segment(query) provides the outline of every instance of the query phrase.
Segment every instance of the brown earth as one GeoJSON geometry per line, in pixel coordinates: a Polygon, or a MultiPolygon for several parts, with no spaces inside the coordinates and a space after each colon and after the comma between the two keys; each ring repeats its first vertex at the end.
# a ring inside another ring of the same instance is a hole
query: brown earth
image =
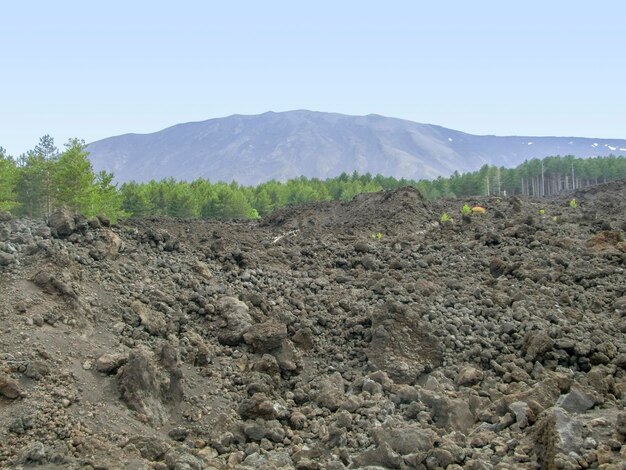
{"type": "Polygon", "coordinates": [[[48,222],[0,216],[0,468],[185,469],[299,469],[386,468],[409,469],[626,469],[626,274],[626,182],[617,182],[546,200],[491,198],[426,202],[412,189],[358,196],[351,202],[313,204],[280,210],[258,223],[162,219],[131,220],[112,227],[104,220],[88,220],[60,210],[48,222]],[[463,216],[459,211],[464,203],[483,206],[487,211],[463,216]],[[444,211],[455,221],[439,222],[444,211]]]}

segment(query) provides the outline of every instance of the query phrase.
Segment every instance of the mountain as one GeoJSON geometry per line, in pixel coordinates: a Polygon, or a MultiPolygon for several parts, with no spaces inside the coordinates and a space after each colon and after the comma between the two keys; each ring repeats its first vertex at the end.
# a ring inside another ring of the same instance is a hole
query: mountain
{"type": "Polygon", "coordinates": [[[456,171],[463,172],[476,170],[486,163],[510,167],[518,165],[527,159],[552,155],[572,155],[583,157],[613,154],[626,154],[626,140],[565,137],[521,137],[477,136],[438,126],[376,115],[356,116],[300,110],[279,113],[269,112],[259,115],[236,115],[199,122],[184,123],[150,134],[129,134],[108,138],[88,144],[88,150],[95,170],[113,171],[118,182],[134,180],[138,182],[168,178],[191,181],[200,177],[213,181],[235,181],[247,185],[254,185],[271,179],[284,180],[301,176],[324,178],[352,171],[415,179],[447,176],[456,171]]]}

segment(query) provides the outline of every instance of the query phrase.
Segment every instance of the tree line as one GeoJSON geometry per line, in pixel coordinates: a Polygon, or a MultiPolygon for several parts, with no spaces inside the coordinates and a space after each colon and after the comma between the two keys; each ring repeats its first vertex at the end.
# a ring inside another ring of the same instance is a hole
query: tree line
{"type": "Polygon", "coordinates": [[[57,149],[52,138],[45,135],[34,149],[16,158],[9,157],[0,146],[0,210],[10,210],[17,216],[46,217],[58,207],[65,206],[88,216],[103,215],[113,220],[128,216],[141,217],[154,215],[193,218],[238,219],[244,218],[253,219],[261,217],[280,207],[314,201],[349,200],[360,193],[394,189],[403,186],[414,186],[428,199],[444,197],[452,198],[479,195],[499,195],[546,196],[616,179],[626,179],[626,158],[619,156],[600,157],[583,159],[570,156],[558,156],[529,160],[512,169],[487,165],[474,172],[462,173],[456,172],[448,178],[440,177],[433,180],[409,180],[370,174],[344,173],[336,177],[324,179],[302,177],[282,182],[273,180],[254,187],[222,182],[213,183],[205,179],[198,179],[191,182],[177,181],[172,178],[144,183],[129,182],[118,187],[113,181],[113,173],[93,171],[83,140],[73,139],[66,142],[64,152],[57,149]]]}
{"type": "Polygon", "coordinates": [[[603,157],[579,158],[567,154],[567,156],[551,156],[541,159],[527,160],[515,168],[508,168],[484,165],[478,171],[461,174],[456,172],[449,178],[440,177],[431,181],[421,181],[417,184],[427,198],[450,197],[461,197],[475,195],[516,195],[538,197],[548,196],[618,179],[626,179],[626,157],[611,155],[603,157]]]}

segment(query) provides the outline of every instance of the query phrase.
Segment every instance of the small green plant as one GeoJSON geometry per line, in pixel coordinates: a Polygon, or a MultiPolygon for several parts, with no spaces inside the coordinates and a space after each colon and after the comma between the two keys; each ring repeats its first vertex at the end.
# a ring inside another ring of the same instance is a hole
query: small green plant
{"type": "Polygon", "coordinates": [[[443,213],[441,216],[440,220],[442,224],[452,223],[455,220],[449,216],[446,212],[443,212],[443,213]]]}
{"type": "Polygon", "coordinates": [[[469,215],[472,211],[472,209],[468,204],[464,204],[464,205],[461,210],[461,214],[465,215],[469,215]]]}
{"type": "Polygon", "coordinates": [[[569,203],[570,207],[574,209],[576,209],[578,206],[578,204],[575,198],[572,198],[569,203]]]}
{"type": "Polygon", "coordinates": [[[381,232],[376,232],[378,233],[372,233],[370,236],[370,238],[379,240],[382,239],[383,235],[381,232]]]}
{"type": "Polygon", "coordinates": [[[546,212],[545,209],[540,209],[539,212],[539,214],[543,216],[543,214],[544,216],[546,212]]]}
{"type": "Polygon", "coordinates": [[[552,219],[555,223],[556,222],[558,221],[558,216],[553,216],[552,219]]]}

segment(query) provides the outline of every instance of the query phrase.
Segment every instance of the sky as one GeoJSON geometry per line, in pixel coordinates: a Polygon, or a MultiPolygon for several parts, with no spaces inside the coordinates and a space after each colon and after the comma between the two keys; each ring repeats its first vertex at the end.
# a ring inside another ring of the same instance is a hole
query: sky
{"type": "Polygon", "coordinates": [[[0,145],[15,156],[34,147],[43,134],[51,135],[59,147],[74,136],[90,142],[118,134],[154,132],[181,122],[198,121],[231,115],[302,109],[360,115],[373,113],[439,125],[474,134],[626,138],[626,2],[565,0],[512,2],[478,0],[470,1],[296,1],[118,1],[95,2],[67,0],[3,2],[0,12],[0,145]]]}

